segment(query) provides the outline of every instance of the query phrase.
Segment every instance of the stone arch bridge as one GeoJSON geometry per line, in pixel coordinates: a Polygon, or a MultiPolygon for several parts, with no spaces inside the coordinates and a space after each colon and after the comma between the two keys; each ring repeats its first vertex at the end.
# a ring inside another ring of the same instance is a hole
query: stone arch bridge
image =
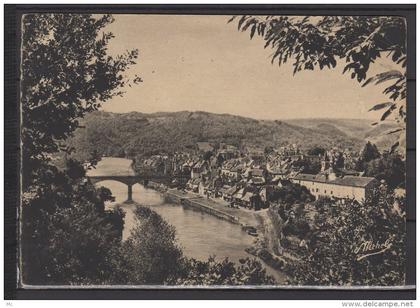
{"type": "Polygon", "coordinates": [[[128,199],[124,202],[133,202],[133,192],[132,187],[136,184],[146,184],[150,180],[166,179],[169,177],[162,175],[136,175],[132,166],[134,161],[128,159],[111,157],[103,157],[99,162],[95,168],[87,171],[87,176],[90,180],[92,184],[95,184],[103,181],[110,180],[117,181],[127,185],[128,191],[128,199]]]}

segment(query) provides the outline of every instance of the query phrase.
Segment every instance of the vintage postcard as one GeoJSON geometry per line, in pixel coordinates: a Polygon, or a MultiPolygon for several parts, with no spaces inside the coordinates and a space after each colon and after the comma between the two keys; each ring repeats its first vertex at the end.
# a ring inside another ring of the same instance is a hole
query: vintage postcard
{"type": "Polygon", "coordinates": [[[20,101],[22,147],[19,265],[19,285],[23,288],[64,287],[172,288],[401,287],[406,286],[406,157],[407,27],[406,18],[396,16],[184,15],[133,14],[27,13],[21,19],[20,101]]]}

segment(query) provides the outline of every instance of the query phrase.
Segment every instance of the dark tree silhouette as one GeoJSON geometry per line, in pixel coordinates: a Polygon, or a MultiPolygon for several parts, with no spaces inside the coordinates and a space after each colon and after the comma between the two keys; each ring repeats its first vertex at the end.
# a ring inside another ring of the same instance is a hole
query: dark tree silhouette
{"type": "Polygon", "coordinates": [[[372,160],[380,157],[380,154],[375,144],[373,144],[369,142],[367,142],[360,155],[360,159],[365,162],[368,162],[372,160]]]}
{"type": "Polygon", "coordinates": [[[406,89],[406,69],[407,60],[406,37],[406,22],[404,18],[398,17],[376,16],[305,16],[233,16],[228,22],[238,19],[238,31],[249,31],[251,39],[256,35],[261,36],[265,42],[264,48],[273,48],[272,63],[276,62],[280,65],[289,61],[293,61],[294,73],[304,70],[310,70],[336,67],[338,58],[344,60],[346,64],[343,73],[349,72],[352,79],[356,79],[364,86],[372,83],[377,84],[393,81],[392,85],[387,85],[383,92],[389,96],[390,102],[371,102],[376,103],[370,110],[377,110],[386,109],[380,120],[385,120],[392,114],[396,114],[396,121],[400,124],[400,128],[390,133],[401,132],[401,139],[392,147],[392,151],[398,148],[405,155],[406,89]],[[384,56],[390,57],[395,64],[400,66],[401,70],[392,69],[368,78],[367,75],[372,64],[379,58],[384,56]]]}
{"type": "MultiPolygon", "coordinates": [[[[121,88],[130,82],[124,72],[135,63],[138,54],[137,50],[130,51],[123,55],[112,57],[107,54],[107,45],[113,35],[104,31],[104,27],[114,20],[109,14],[101,17],[78,14],[27,14],[22,20],[21,88],[22,128],[23,187],[22,202],[22,277],[24,283],[37,284],[79,284],[100,283],[108,279],[112,273],[109,247],[120,243],[123,224],[123,213],[117,210],[113,211],[105,210],[104,202],[112,198],[110,192],[104,189],[97,189],[86,180],[84,167],[78,161],[68,160],[64,167],[58,168],[53,160],[60,150],[69,150],[62,144],[74,131],[78,126],[78,121],[87,113],[98,109],[102,103],[114,96],[122,94],[121,88]]],[[[132,82],[136,83],[140,81],[137,76],[132,82]]],[[[97,160],[97,155],[93,155],[93,160],[97,160]]]]}
{"type": "Polygon", "coordinates": [[[374,177],[379,180],[385,180],[386,184],[387,184],[389,189],[392,190],[398,187],[405,187],[405,163],[397,154],[385,153],[381,157],[370,161],[364,165],[365,175],[374,177]]]}
{"type": "Polygon", "coordinates": [[[138,50],[127,51],[126,54],[113,57],[107,54],[107,45],[113,37],[112,33],[103,31],[105,26],[113,22],[112,15],[106,15],[96,18],[91,15],[75,14],[28,14],[23,17],[22,24],[21,104],[22,110],[23,173],[24,188],[32,182],[37,169],[51,158],[51,154],[67,149],[62,142],[70,136],[79,125],[79,119],[87,113],[98,109],[102,103],[117,95],[123,95],[121,88],[131,82],[136,83],[142,81],[139,77],[129,80],[125,74],[130,65],[135,64],[135,60],[138,56],[138,50]]]}
{"type": "Polygon", "coordinates": [[[362,150],[358,159],[355,166],[356,170],[360,171],[364,171],[366,168],[366,164],[371,161],[380,157],[381,156],[375,144],[373,144],[369,142],[367,142],[362,150]]]}

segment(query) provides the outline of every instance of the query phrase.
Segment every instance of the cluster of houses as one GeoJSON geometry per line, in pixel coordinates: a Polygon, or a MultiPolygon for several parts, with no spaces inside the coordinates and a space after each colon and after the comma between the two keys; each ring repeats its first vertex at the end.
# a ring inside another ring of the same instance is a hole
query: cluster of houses
{"type": "Polygon", "coordinates": [[[198,142],[194,153],[177,153],[170,157],[157,155],[146,160],[147,166],[155,166],[160,172],[181,175],[173,179],[174,185],[210,198],[219,198],[224,200],[234,207],[243,207],[256,210],[269,207],[270,201],[270,191],[283,186],[285,181],[295,183],[306,187],[316,198],[323,196],[337,199],[348,198],[361,202],[369,196],[378,184],[374,178],[361,176],[359,173],[346,168],[345,160],[346,156],[335,148],[320,155],[304,155],[296,145],[284,146],[269,152],[257,149],[239,149],[235,146],[221,143],[217,147],[207,142],[198,142]],[[302,168],[296,162],[304,159],[320,166],[320,172],[316,174],[307,174],[302,172],[302,168]],[[180,178],[184,178],[184,183],[180,184],[180,178]]]}
{"type": "Polygon", "coordinates": [[[317,175],[300,173],[291,178],[292,182],[306,187],[316,198],[323,197],[327,197],[339,199],[353,199],[359,202],[365,200],[371,196],[376,188],[379,186],[379,182],[373,177],[366,177],[355,171],[349,170],[345,167],[345,156],[336,150],[332,150],[330,151],[326,151],[321,161],[321,171],[317,175]]]}

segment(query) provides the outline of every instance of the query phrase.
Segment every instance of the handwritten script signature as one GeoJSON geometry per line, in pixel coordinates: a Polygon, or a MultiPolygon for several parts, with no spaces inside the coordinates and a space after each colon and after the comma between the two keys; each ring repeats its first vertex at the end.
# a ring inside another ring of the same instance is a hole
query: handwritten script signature
{"type": "Polygon", "coordinates": [[[391,239],[389,237],[385,242],[379,243],[381,242],[367,241],[363,241],[360,245],[355,248],[354,252],[358,255],[359,255],[356,260],[359,261],[367,257],[383,253],[392,247],[391,239]]]}

